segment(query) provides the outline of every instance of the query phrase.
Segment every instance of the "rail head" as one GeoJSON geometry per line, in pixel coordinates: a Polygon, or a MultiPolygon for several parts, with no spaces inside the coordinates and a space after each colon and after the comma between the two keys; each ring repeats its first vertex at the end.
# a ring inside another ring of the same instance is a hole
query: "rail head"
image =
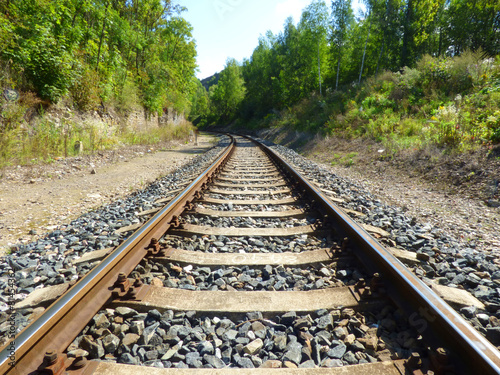
{"type": "MultiPolygon", "coordinates": [[[[500,352],[451,307],[376,240],[361,227],[339,207],[275,151],[258,140],[251,137],[246,137],[258,143],[274,162],[279,165],[297,181],[325,211],[339,223],[342,228],[356,243],[360,250],[356,254],[369,269],[375,264],[384,274],[389,288],[393,290],[399,289],[399,294],[406,297],[393,300],[404,310],[409,311],[407,301],[412,300],[413,311],[425,311],[415,319],[425,323],[425,327],[420,333],[434,338],[439,331],[439,338],[448,343],[450,347],[457,351],[458,357],[468,369],[480,374],[500,374],[500,352]]],[[[468,370],[459,369],[469,374],[468,370]]]]}
{"type": "Polygon", "coordinates": [[[52,350],[62,353],[78,334],[106,302],[111,298],[112,288],[120,271],[128,275],[139,263],[146,254],[145,249],[153,238],[159,238],[167,231],[174,216],[179,215],[183,211],[187,201],[193,198],[207,179],[215,173],[219,171],[229,158],[234,150],[235,144],[234,138],[230,136],[231,141],[228,146],[210,166],[181,192],[169,203],[113,251],[100,263],[50,306],[42,315],[23,330],[0,351],[0,374],[27,374],[35,371],[42,362],[46,352],[52,350]],[[13,357],[15,361],[15,366],[11,366],[13,357]]]}

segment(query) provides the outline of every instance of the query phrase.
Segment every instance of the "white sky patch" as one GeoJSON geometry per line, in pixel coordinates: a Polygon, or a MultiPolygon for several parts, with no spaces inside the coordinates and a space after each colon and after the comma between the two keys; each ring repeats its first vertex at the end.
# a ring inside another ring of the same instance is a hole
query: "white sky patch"
{"type": "Polygon", "coordinates": [[[285,21],[289,16],[293,17],[294,24],[297,24],[300,20],[302,13],[303,9],[308,6],[311,2],[311,0],[286,0],[278,3],[275,8],[275,14],[277,18],[281,18],[285,21]]]}

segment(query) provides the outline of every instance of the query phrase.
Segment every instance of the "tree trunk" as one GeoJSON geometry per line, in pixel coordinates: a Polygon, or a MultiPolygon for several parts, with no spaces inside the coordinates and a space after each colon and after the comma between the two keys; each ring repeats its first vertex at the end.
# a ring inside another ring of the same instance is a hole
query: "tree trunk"
{"type": "Polygon", "coordinates": [[[442,29],[440,26],[439,31],[439,35],[438,52],[438,57],[442,56],[441,55],[442,47],[442,29]]]}
{"type": "Polygon", "coordinates": [[[340,52],[339,54],[337,67],[336,84],[335,90],[338,90],[339,76],[340,65],[341,59],[340,52]]]}
{"type": "MultiPolygon", "coordinates": [[[[367,46],[368,43],[371,30],[372,21],[371,18],[370,19],[369,29],[368,31],[367,38],[366,40],[363,54],[361,67],[359,77],[358,84],[360,84],[362,76],[364,65],[365,58],[367,46]]],[[[370,13],[368,16],[369,17],[370,17],[370,13]]]]}
{"type": "Polygon", "coordinates": [[[384,42],[383,40],[382,44],[378,59],[377,64],[375,75],[376,76],[378,76],[378,74],[380,63],[381,58],[383,54],[384,48],[384,42]]]}
{"type": "Polygon", "coordinates": [[[74,27],[76,22],[77,17],[83,5],[83,2],[80,2],[80,3],[76,10],[75,9],[75,13],[72,20],[72,27],[74,27]]]}
{"type": "Polygon", "coordinates": [[[413,0],[408,0],[408,3],[405,17],[405,21],[403,27],[404,30],[402,51],[401,60],[401,67],[407,66],[408,62],[408,51],[410,39],[411,27],[410,22],[411,24],[412,14],[413,0]]]}
{"type": "Polygon", "coordinates": [[[98,71],[100,61],[101,49],[104,37],[105,28],[106,26],[107,16],[109,5],[109,1],[106,6],[105,13],[104,12],[103,26],[102,28],[100,37],[98,50],[97,57],[96,71],[98,71]]]}
{"type": "Polygon", "coordinates": [[[320,96],[322,96],[322,90],[321,73],[320,54],[320,43],[318,39],[318,66],[319,84],[320,96]]]}

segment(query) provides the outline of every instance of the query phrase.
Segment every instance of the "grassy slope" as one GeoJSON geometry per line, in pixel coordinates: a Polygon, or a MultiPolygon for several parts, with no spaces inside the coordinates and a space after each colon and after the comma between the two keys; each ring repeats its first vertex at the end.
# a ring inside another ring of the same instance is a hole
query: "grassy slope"
{"type": "Polygon", "coordinates": [[[175,139],[187,139],[194,127],[189,121],[181,121],[178,125],[170,124],[159,126],[151,126],[140,131],[134,129],[127,126],[128,116],[135,113],[139,115],[144,114],[144,110],[137,105],[131,106],[125,110],[119,111],[112,107],[108,108],[114,115],[110,117],[108,112],[101,117],[94,111],[73,112],[63,103],[51,106],[48,112],[41,110],[41,100],[29,92],[20,94],[19,100],[14,102],[0,102],[0,118],[2,122],[0,126],[0,168],[12,165],[21,165],[50,162],[57,158],[78,155],[82,149],[84,153],[92,153],[98,150],[115,149],[123,145],[154,144],[175,139]],[[76,146],[81,143],[81,148],[76,146]]]}
{"type": "Polygon", "coordinates": [[[325,162],[347,166],[382,162],[403,169],[410,173],[417,172],[431,179],[456,187],[455,191],[474,185],[481,187],[467,192],[487,200],[498,197],[500,173],[500,58],[485,60],[474,54],[467,53],[452,59],[437,59],[426,56],[414,69],[407,68],[397,73],[386,72],[375,78],[368,79],[362,86],[352,86],[338,92],[329,93],[323,97],[313,96],[276,115],[269,115],[264,119],[244,126],[253,128],[280,143],[285,143],[325,162]]]}

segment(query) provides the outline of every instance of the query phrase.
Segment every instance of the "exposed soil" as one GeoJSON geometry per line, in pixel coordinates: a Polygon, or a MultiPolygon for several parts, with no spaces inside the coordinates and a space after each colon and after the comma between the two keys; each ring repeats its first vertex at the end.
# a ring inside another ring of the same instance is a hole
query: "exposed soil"
{"type": "Polygon", "coordinates": [[[28,166],[9,167],[0,171],[0,254],[18,241],[27,243],[92,209],[127,195],[141,188],[187,163],[198,154],[204,152],[210,148],[215,140],[213,136],[203,135],[198,138],[198,146],[193,143],[170,142],[153,146],[128,146],[115,151],[104,151],[89,155],[60,159],[53,163],[28,166]]]}
{"type": "Polygon", "coordinates": [[[430,147],[424,150],[409,150],[392,155],[379,144],[364,140],[358,140],[326,139],[313,144],[310,142],[302,151],[307,155],[313,155],[319,160],[328,164],[353,165],[356,169],[367,167],[371,170],[376,170],[381,173],[387,170],[397,170],[413,177],[420,177],[438,189],[451,194],[457,194],[484,201],[486,205],[493,207],[499,206],[500,192],[500,146],[492,147],[455,155],[445,155],[441,150],[430,147]]]}

